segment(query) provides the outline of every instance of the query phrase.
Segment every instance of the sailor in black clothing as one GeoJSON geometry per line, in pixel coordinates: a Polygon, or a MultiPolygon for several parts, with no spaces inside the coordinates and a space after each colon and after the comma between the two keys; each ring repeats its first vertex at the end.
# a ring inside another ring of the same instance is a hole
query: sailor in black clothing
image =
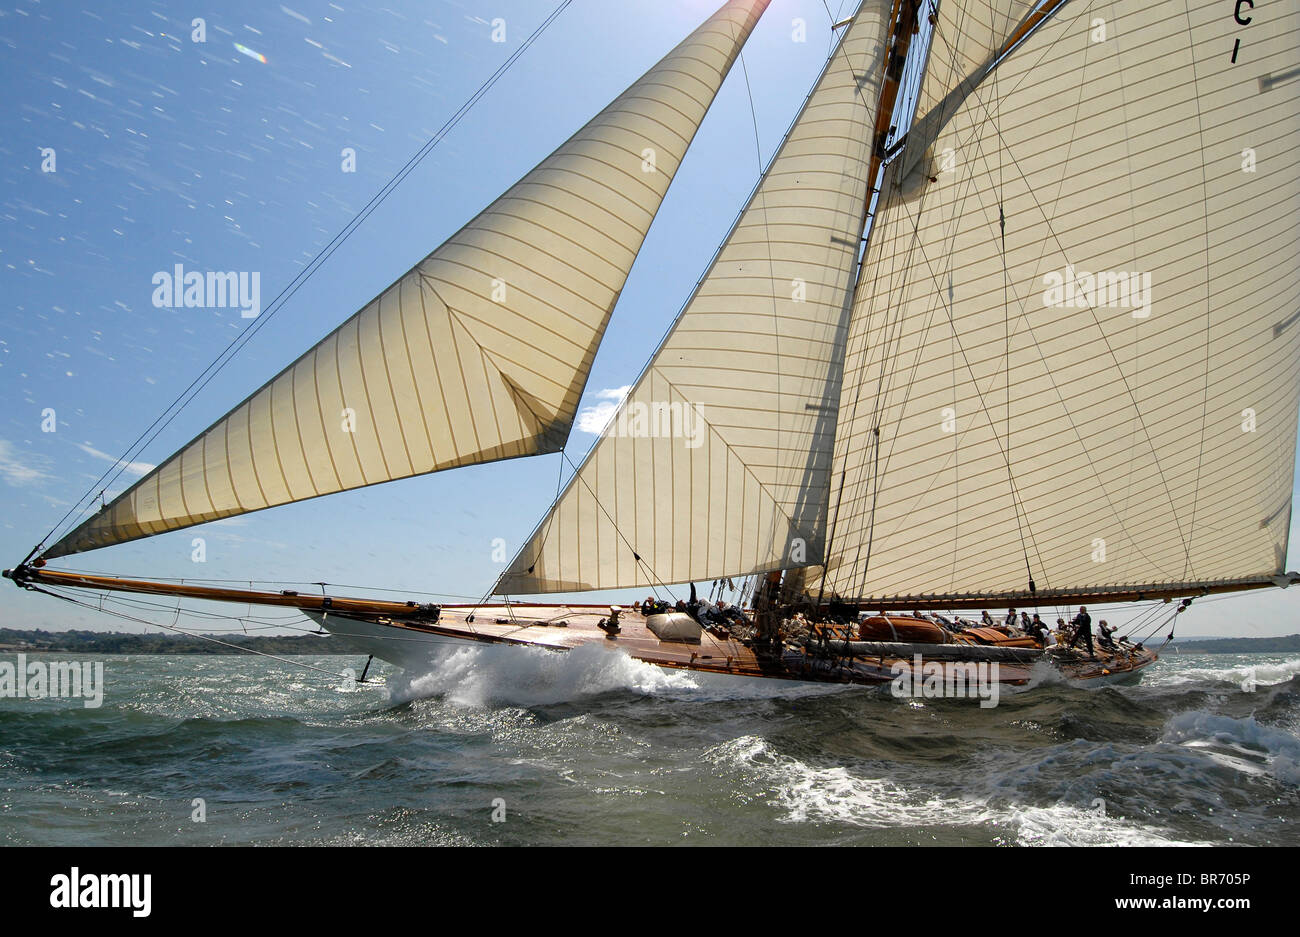
{"type": "Polygon", "coordinates": [[[1085,608],[1081,606],[1078,614],[1073,621],[1074,631],[1069,647],[1074,648],[1082,638],[1086,638],[1089,657],[1095,657],[1091,624],[1091,619],[1085,608]]]}

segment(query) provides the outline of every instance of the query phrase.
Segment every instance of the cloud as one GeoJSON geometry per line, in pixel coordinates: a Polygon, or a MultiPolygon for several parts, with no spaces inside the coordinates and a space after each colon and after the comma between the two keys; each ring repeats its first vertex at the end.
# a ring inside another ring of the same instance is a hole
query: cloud
{"type": "Polygon", "coordinates": [[[0,475],[7,484],[17,486],[31,484],[45,480],[51,477],[44,469],[46,462],[42,457],[29,456],[21,457],[8,441],[0,440],[0,475]]]}
{"type": "MultiPolygon", "coordinates": [[[[131,475],[142,476],[153,470],[157,466],[144,462],[130,462],[123,465],[123,470],[131,475]]],[[[117,463],[118,459],[93,447],[88,443],[77,443],[77,447],[86,453],[94,457],[110,463],[117,463]]]]}
{"type": "Polygon", "coordinates": [[[597,435],[601,433],[614,415],[631,388],[630,384],[621,387],[601,390],[594,395],[599,402],[593,405],[582,408],[577,415],[577,429],[582,432],[597,435]]]}

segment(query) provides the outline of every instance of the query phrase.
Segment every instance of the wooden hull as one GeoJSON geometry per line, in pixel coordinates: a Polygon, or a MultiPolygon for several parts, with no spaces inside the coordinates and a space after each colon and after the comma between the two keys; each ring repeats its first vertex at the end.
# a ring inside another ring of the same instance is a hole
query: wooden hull
{"type": "Polygon", "coordinates": [[[858,629],[860,639],[866,641],[897,641],[923,643],[943,643],[947,637],[942,627],[935,623],[910,617],[888,616],[871,616],[862,621],[858,629]]]}
{"type": "MultiPolygon", "coordinates": [[[[608,608],[556,605],[478,607],[445,607],[436,624],[307,611],[350,652],[372,655],[412,672],[428,671],[456,647],[487,644],[538,648],[558,652],[592,644],[659,667],[746,679],[774,679],[824,683],[875,685],[891,684],[921,663],[927,675],[937,670],[945,677],[972,673],[973,662],[928,660],[917,656],[846,657],[818,655],[789,647],[777,653],[764,653],[737,641],[704,633],[699,643],[661,641],[649,631],[641,615],[625,611],[620,619],[620,633],[610,637],[596,625],[608,615],[608,608]]],[[[1106,673],[1102,664],[1070,662],[1057,668],[1072,680],[1076,674],[1086,686],[1140,677],[1140,671],[1156,659],[1148,650],[1141,659],[1127,660],[1106,673]]],[[[1044,663],[1003,663],[980,673],[1001,685],[1024,686],[1043,672],[1044,663]]],[[[944,645],[949,652],[958,646],[944,645]]]]}

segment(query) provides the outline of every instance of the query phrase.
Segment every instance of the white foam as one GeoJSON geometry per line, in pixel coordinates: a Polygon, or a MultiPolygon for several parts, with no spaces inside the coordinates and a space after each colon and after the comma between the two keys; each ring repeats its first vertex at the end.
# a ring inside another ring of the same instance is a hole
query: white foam
{"type": "MultiPolygon", "coordinates": [[[[1258,687],[1283,683],[1300,673],[1300,659],[1292,659],[1276,663],[1238,664],[1222,667],[1188,667],[1176,669],[1172,667],[1153,668],[1150,683],[1154,685],[1169,686],[1208,682],[1231,682],[1240,685],[1251,679],[1258,687]]],[[[1168,654],[1163,660],[1176,665],[1178,658],[1168,654]]]]}
{"type": "Polygon", "coordinates": [[[1217,762],[1250,773],[1258,773],[1261,767],[1279,781],[1287,785],[1300,787],[1300,738],[1282,729],[1261,725],[1251,716],[1242,719],[1201,711],[1189,711],[1174,716],[1166,726],[1166,739],[1190,747],[1204,748],[1211,742],[1231,750],[1211,752],[1217,762]]]}
{"type": "Polygon", "coordinates": [[[1106,815],[1104,811],[1064,802],[1043,806],[1003,803],[992,795],[955,797],[904,785],[895,779],[867,776],[844,766],[814,767],[772,750],[764,740],[755,736],[745,736],[712,748],[705,757],[753,775],[753,785],[771,788],[772,804],[784,811],[784,823],[825,823],[882,829],[928,827],[989,826],[1006,829],[1006,838],[1023,845],[1195,845],[1172,838],[1169,831],[1106,815]]]}
{"type": "Polygon", "coordinates": [[[391,680],[390,696],[396,703],[419,697],[441,696],[458,705],[477,706],[499,703],[527,706],[555,703],[617,690],[647,693],[670,688],[689,688],[695,685],[690,672],[671,672],[631,659],[625,653],[607,650],[599,645],[585,645],[563,653],[527,647],[462,647],[444,652],[424,674],[404,674],[391,680]]]}
{"type": "Polygon", "coordinates": [[[473,706],[500,704],[523,706],[546,705],[620,690],[659,697],[707,701],[711,700],[808,696],[862,690],[853,686],[817,684],[663,668],[634,659],[619,648],[587,643],[564,653],[537,648],[467,645],[443,651],[426,673],[400,673],[388,679],[390,698],[395,704],[422,697],[441,696],[458,705],[473,706]]]}

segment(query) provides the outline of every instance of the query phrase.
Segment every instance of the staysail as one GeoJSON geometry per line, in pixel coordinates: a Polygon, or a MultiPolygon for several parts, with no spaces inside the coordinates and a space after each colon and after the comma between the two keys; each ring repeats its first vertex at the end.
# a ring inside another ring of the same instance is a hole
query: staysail
{"type": "MultiPolygon", "coordinates": [[[[1290,518],[1300,381],[1300,9],[1293,4],[1227,5],[1209,0],[1071,0],[1039,27],[947,116],[923,160],[899,158],[891,167],[858,289],[840,409],[824,592],[848,598],[962,596],[1095,586],[1283,579],[1290,518]]],[[[932,66],[920,99],[940,103],[961,79],[962,67],[937,73],[932,66]]],[[[932,58],[943,48],[954,4],[943,3],[932,58]]]]}
{"type": "Polygon", "coordinates": [[[577,133],[444,244],[237,407],[42,554],[48,559],[322,495],[459,466],[559,450],[567,437],[594,354],[624,282],[663,197],[714,96],[769,0],[731,0],[577,133]]]}
{"type": "Polygon", "coordinates": [[[872,135],[883,69],[891,0],[865,0],[845,32],[790,130],[704,278],[671,332],[559,499],[498,582],[495,592],[513,594],[631,587],[760,571],[788,566],[791,550],[819,559],[850,295],[866,207],[872,135]]]}

